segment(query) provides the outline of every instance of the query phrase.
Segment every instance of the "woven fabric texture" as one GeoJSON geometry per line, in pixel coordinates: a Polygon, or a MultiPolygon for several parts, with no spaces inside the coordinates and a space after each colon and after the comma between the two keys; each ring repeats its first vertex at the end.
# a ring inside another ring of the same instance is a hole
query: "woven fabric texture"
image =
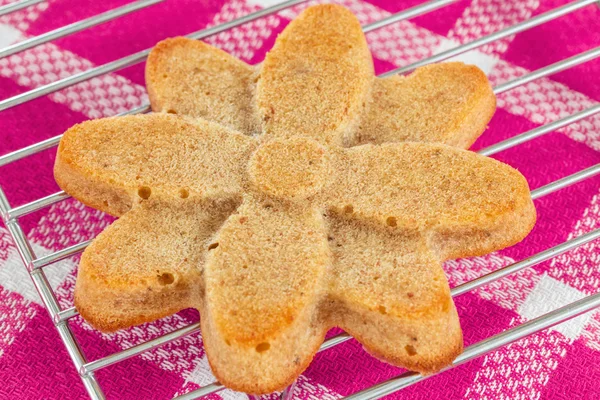
{"type": "MultiPolygon", "coordinates": [[[[600,399],[600,311],[595,311],[520,341],[388,397],[396,399],[600,399]]],[[[222,23],[274,4],[276,0],[169,0],[118,19],[0,60],[0,100],[152,46],[163,38],[185,34],[222,23]]],[[[33,286],[7,231],[0,225],[0,399],[41,399],[86,398],[85,390],[33,286]]],[[[600,242],[595,242],[456,298],[466,346],[600,290],[600,242]]],[[[428,14],[385,27],[366,34],[378,74],[411,63],[533,17],[564,4],[564,0],[461,0],[428,14]]],[[[122,112],[147,103],[142,63],[90,80],[0,113],[0,156],[61,133],[75,123],[122,112]]],[[[495,85],[600,45],[600,6],[593,4],[553,21],[461,55],[457,59],[480,66],[495,85]]],[[[600,100],[600,58],[498,95],[498,109],[488,129],[472,148],[479,149],[592,106],[600,100]]],[[[600,227],[600,177],[595,177],[536,200],[538,223],[529,237],[517,246],[483,257],[451,261],[444,265],[452,287],[600,227]]],[[[202,345],[201,335],[196,334],[101,370],[96,376],[109,399],[172,398],[214,381],[202,345]]],[[[596,115],[493,156],[522,171],[534,189],[600,162],[600,115],[596,115]]],[[[334,399],[353,393],[403,372],[369,356],[354,340],[320,353],[298,381],[295,394],[300,399],[334,399]]],[[[111,222],[111,218],[69,199],[20,219],[38,257],[93,237],[111,222]]],[[[0,48],[127,3],[123,0],[49,0],[0,18],[0,48]]],[[[198,321],[198,312],[188,310],[162,320],[109,335],[96,331],[77,316],[69,322],[88,360],[93,360],[198,321]]],[[[260,63],[278,33],[304,8],[304,4],[210,37],[206,41],[250,63],[260,63]]],[[[59,191],[52,177],[54,148],[1,168],[0,183],[13,207],[59,191]]],[[[341,0],[366,24],[417,4],[422,0],[341,0]]],[[[45,268],[62,308],[71,307],[77,262],[75,257],[45,268]]],[[[209,398],[244,399],[245,395],[226,389],[209,398]]]]}

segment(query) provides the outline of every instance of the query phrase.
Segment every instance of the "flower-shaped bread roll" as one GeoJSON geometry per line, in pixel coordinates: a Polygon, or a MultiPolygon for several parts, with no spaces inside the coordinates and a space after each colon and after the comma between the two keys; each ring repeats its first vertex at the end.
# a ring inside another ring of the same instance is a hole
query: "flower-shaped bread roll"
{"type": "Polygon", "coordinates": [[[460,325],[441,264],[445,259],[483,254],[518,242],[531,230],[536,217],[526,180],[515,170],[495,160],[442,144],[401,142],[408,139],[467,146],[482,132],[495,106],[486,78],[476,69],[457,64],[427,67],[407,78],[375,79],[367,46],[357,19],[342,7],[329,5],[309,8],[283,32],[261,66],[254,68],[202,43],[176,38],[158,44],[147,64],[148,87],[155,113],[90,121],[69,129],[60,142],[55,169],[56,180],[65,191],[89,206],[121,217],[95,239],[82,255],[74,301],[83,318],[102,331],[110,331],[153,320],[192,306],[200,311],[202,332],[208,359],[218,380],[228,387],[250,393],[268,393],[288,385],[307,367],[331,326],[341,327],[361,342],[370,353],[394,364],[425,373],[447,366],[463,349],[460,325]],[[366,141],[377,143],[348,147],[366,141]]]}

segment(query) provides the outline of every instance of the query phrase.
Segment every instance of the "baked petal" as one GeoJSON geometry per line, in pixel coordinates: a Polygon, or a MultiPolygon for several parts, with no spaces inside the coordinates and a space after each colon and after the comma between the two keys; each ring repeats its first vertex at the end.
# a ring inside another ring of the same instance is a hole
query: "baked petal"
{"type": "Polygon", "coordinates": [[[202,120],[194,120],[161,114],[117,117],[88,121],[74,126],[65,133],[59,145],[54,171],[55,179],[61,188],[84,204],[119,217],[131,208],[132,204],[149,199],[167,200],[180,198],[201,199],[240,199],[247,161],[256,145],[255,139],[202,120]]]}
{"type": "Polygon", "coordinates": [[[373,355],[395,365],[421,372],[433,372],[450,363],[462,351],[462,337],[459,320],[439,258],[428,246],[424,237],[419,234],[398,234],[382,227],[375,227],[336,214],[328,216],[330,243],[333,261],[329,284],[329,295],[337,312],[331,314],[331,322],[345,330],[359,341],[373,355]]]}
{"type": "Polygon", "coordinates": [[[481,255],[515,244],[524,238],[532,228],[535,221],[535,209],[529,193],[527,181],[519,172],[505,164],[472,152],[443,145],[405,142],[392,144],[359,146],[349,149],[337,149],[331,163],[335,174],[328,189],[324,191],[322,201],[336,213],[379,225],[399,233],[420,233],[427,239],[429,244],[442,260],[452,258],[481,255]]]}
{"type": "Polygon", "coordinates": [[[246,134],[260,133],[260,126],[253,102],[257,72],[256,68],[245,63],[221,50],[200,41],[179,37],[160,41],[151,51],[146,64],[146,84],[152,108],[156,112],[164,112],[201,118],[212,121],[246,134]]]}
{"type": "Polygon", "coordinates": [[[75,305],[83,318],[96,328],[105,332],[153,321],[188,307],[198,307],[202,294],[202,271],[207,243],[228,216],[235,208],[235,204],[208,205],[186,200],[171,201],[167,203],[150,200],[137,205],[101,233],[83,253],[79,267],[75,291],[75,305]]]}
{"type": "Polygon", "coordinates": [[[257,90],[257,103],[265,137],[288,138],[294,136],[310,137],[324,144],[337,145],[354,142],[354,135],[373,81],[373,68],[371,56],[359,22],[351,12],[340,6],[330,4],[307,9],[280,34],[273,48],[267,55],[262,65],[257,90]]]}
{"type": "Polygon", "coordinates": [[[421,67],[408,76],[395,76],[387,78],[379,78],[375,80],[368,110],[362,118],[358,132],[360,144],[412,141],[435,143],[441,143],[461,148],[468,148],[484,131],[495,110],[496,101],[492,88],[484,73],[477,67],[457,62],[449,62],[421,67]]]}
{"type": "Polygon", "coordinates": [[[326,328],[320,319],[317,308],[323,295],[323,282],[327,266],[330,261],[325,229],[321,214],[309,208],[257,199],[248,196],[235,214],[228,219],[216,236],[208,254],[204,276],[206,288],[205,306],[201,313],[202,330],[209,361],[219,381],[231,388],[251,393],[267,393],[283,388],[305,369],[322,342],[326,328]]]}

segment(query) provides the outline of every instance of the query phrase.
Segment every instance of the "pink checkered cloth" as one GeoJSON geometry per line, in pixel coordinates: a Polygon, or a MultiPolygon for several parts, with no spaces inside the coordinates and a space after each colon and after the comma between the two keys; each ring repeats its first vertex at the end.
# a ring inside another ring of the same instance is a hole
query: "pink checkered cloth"
{"type": "MultiPolygon", "coordinates": [[[[600,399],[600,312],[594,312],[530,337],[390,396],[405,399],[600,399]]],[[[0,60],[0,98],[5,98],[149,47],[164,38],[187,33],[224,22],[272,4],[274,0],[170,0],[119,19],[36,48],[0,60]]],[[[6,230],[0,226],[0,399],[85,398],[85,390],[56,332],[35,291],[6,230]]],[[[600,287],[600,242],[594,242],[456,299],[467,346],[586,295],[596,293],[600,287]]],[[[563,0],[463,0],[429,14],[371,32],[367,35],[378,73],[406,65],[453,46],[464,43],[562,5],[563,0]]],[[[139,106],[147,101],[141,64],[75,86],[0,113],[0,155],[57,135],[79,121],[111,115],[139,106]]],[[[600,8],[593,4],[554,21],[464,55],[461,59],[479,65],[496,85],[559,60],[600,45],[600,8]]],[[[596,60],[499,95],[496,115],[474,149],[479,149],[593,105],[600,99],[600,60],[596,60]]],[[[600,178],[592,178],[535,201],[539,216],[536,228],[522,244],[488,256],[447,262],[445,269],[454,286],[600,227],[600,178]]],[[[199,333],[99,371],[98,379],[109,399],[170,398],[213,382],[199,333]]],[[[600,116],[595,116],[499,154],[495,157],[521,170],[533,189],[600,162],[600,116]]],[[[295,394],[301,399],[333,399],[350,394],[403,372],[367,355],[354,340],[320,353],[299,380],[295,394]]],[[[99,233],[111,219],[70,199],[21,219],[37,256],[81,242],[99,233]]],[[[0,18],[0,47],[124,4],[126,0],[51,0],[0,18]]],[[[198,321],[196,311],[185,311],[161,321],[107,335],[94,330],[78,317],[69,322],[90,361],[198,321]]],[[[301,10],[300,6],[212,37],[207,41],[250,63],[260,63],[278,33],[301,10]]],[[[0,169],[0,181],[13,207],[58,191],[51,174],[55,148],[0,169]]],[[[342,0],[365,23],[376,21],[423,0],[342,0]]],[[[62,307],[71,307],[77,260],[66,260],[45,269],[62,307]]],[[[226,390],[209,398],[238,399],[245,395],[226,390]]]]}

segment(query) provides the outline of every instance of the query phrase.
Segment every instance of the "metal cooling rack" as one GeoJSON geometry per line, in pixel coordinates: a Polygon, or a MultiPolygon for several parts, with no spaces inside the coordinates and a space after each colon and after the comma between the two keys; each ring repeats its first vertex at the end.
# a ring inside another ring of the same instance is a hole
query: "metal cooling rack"
{"type": "MultiPolygon", "coordinates": [[[[69,319],[78,315],[74,307],[61,309],[46,277],[43,267],[82,252],[91,241],[86,241],[42,257],[36,256],[19,223],[19,218],[70,197],[62,191],[13,208],[0,187],[0,214],[36,287],[77,370],[91,399],[105,399],[103,392],[95,376],[96,371],[201,330],[198,322],[157,338],[96,360],[88,361],[82,352],[69,326],[69,319]]],[[[600,292],[548,313],[467,347],[446,371],[508,344],[580,315],[600,306],[600,292]]],[[[406,73],[426,64],[442,61],[542,24],[598,2],[598,0],[578,0],[536,16],[530,19],[406,66],[387,72],[381,76],[406,73]]],[[[0,112],[76,84],[144,61],[151,49],[139,52],[0,101],[0,112]]],[[[451,296],[458,296],[528,267],[533,266],[590,242],[600,237],[600,228],[590,232],[454,288],[451,296]]],[[[1,58],[119,17],[126,14],[157,3],[164,0],[141,0],[28,39],[0,50],[1,58]]],[[[520,134],[479,151],[479,153],[488,156],[513,147],[600,112],[600,103],[580,112],[520,134]]],[[[499,94],[540,78],[545,77],[586,62],[600,56],[600,46],[494,87],[494,93],[499,94]]],[[[347,397],[356,400],[376,399],[429,378],[416,373],[408,372],[347,397]]],[[[289,0],[223,24],[189,34],[189,38],[202,39],[302,3],[307,0],[289,0]]],[[[389,16],[382,20],[363,26],[364,31],[369,32],[393,23],[431,12],[457,0],[433,0],[389,16]]],[[[587,179],[600,173],[600,163],[531,191],[532,198],[536,199],[587,179]]],[[[59,135],[0,157],[0,167],[56,146],[63,135],[59,135]]],[[[179,400],[200,398],[225,388],[219,383],[215,382],[178,397],[179,400]]],[[[44,0],[24,0],[0,7],[0,16],[37,4],[44,0]]],[[[342,333],[325,341],[319,351],[323,351],[351,339],[347,334],[342,333]]],[[[150,110],[149,105],[144,105],[119,115],[144,113],[150,110]]],[[[285,400],[293,398],[293,384],[280,395],[285,400]]]]}

